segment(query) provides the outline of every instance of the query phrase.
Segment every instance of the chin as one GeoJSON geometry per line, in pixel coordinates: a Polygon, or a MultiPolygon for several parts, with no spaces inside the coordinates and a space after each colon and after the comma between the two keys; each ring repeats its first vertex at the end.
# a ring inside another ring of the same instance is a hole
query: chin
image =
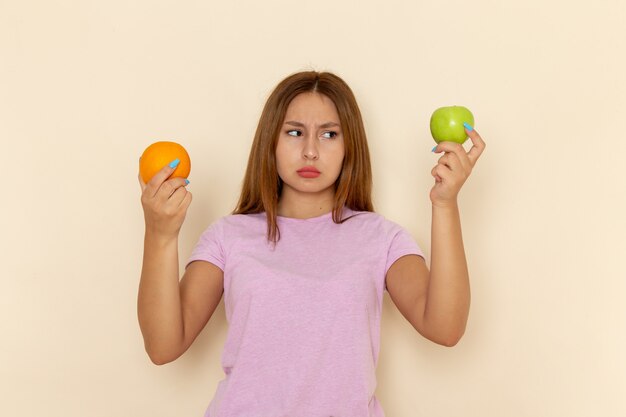
{"type": "Polygon", "coordinates": [[[334,187],[334,181],[327,184],[319,182],[318,183],[319,177],[308,182],[302,181],[307,179],[299,177],[288,183],[283,181],[283,191],[286,186],[298,192],[307,193],[318,193],[326,190],[331,187],[334,187]]]}

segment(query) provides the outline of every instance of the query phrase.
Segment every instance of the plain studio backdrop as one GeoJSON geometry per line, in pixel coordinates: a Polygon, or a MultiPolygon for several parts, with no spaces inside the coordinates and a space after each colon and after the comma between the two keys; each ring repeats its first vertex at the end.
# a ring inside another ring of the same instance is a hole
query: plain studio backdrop
{"type": "Polygon", "coordinates": [[[453,349],[436,345],[417,334],[385,293],[377,394],[388,417],[462,417],[626,416],[626,281],[626,187],[624,165],[626,154],[626,4],[622,0],[574,1],[276,1],[36,1],[0,0],[0,133],[2,156],[0,339],[0,415],[84,417],[201,416],[224,375],[219,364],[227,330],[223,301],[192,347],[178,361],[162,366],[153,365],[145,352],[135,310],[142,259],[144,222],[137,176],[139,155],[152,141],[173,140],[185,145],[192,159],[189,190],[195,195],[179,238],[180,269],[203,230],[214,220],[230,213],[237,201],[254,132],[265,100],[277,83],[291,73],[308,69],[332,71],[344,78],[354,91],[364,117],[373,164],[375,210],[407,228],[430,259],[431,171],[440,155],[433,154],[428,122],[434,108],[455,104],[470,107],[487,148],[459,195],[463,234],[472,285],[472,307],[465,337],[453,349]]]}

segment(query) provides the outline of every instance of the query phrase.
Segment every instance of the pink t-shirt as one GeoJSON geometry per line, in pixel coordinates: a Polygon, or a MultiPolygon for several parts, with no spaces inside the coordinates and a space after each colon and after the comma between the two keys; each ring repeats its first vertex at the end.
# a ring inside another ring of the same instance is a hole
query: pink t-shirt
{"type": "Polygon", "coordinates": [[[408,254],[424,255],[407,230],[377,213],[354,211],[345,206],[342,219],[353,216],[341,224],[334,224],[331,212],[309,219],[277,217],[281,237],[275,248],[266,240],[267,224],[265,213],[225,216],[212,223],[201,235],[187,263],[197,260],[209,261],[224,271],[224,300],[228,331],[222,357],[222,367],[225,373],[205,413],[206,417],[385,417],[382,408],[374,394],[380,342],[380,324],[386,272],[396,259],[408,254]]]}

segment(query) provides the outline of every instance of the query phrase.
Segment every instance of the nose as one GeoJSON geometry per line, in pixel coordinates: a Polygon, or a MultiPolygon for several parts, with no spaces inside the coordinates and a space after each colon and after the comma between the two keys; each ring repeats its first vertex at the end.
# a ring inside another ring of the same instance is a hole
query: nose
{"type": "Polygon", "coordinates": [[[313,160],[317,160],[319,157],[319,153],[317,147],[317,143],[316,138],[312,135],[310,135],[305,142],[303,150],[303,155],[305,159],[313,160]]]}

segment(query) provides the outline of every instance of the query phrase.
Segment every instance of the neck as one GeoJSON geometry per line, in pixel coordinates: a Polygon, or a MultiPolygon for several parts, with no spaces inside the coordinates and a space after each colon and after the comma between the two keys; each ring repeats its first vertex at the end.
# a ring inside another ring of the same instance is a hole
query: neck
{"type": "Polygon", "coordinates": [[[279,201],[277,209],[277,215],[283,217],[305,219],[319,216],[327,213],[333,210],[334,204],[334,195],[326,196],[324,197],[308,195],[304,196],[296,196],[282,195],[279,201]]]}

